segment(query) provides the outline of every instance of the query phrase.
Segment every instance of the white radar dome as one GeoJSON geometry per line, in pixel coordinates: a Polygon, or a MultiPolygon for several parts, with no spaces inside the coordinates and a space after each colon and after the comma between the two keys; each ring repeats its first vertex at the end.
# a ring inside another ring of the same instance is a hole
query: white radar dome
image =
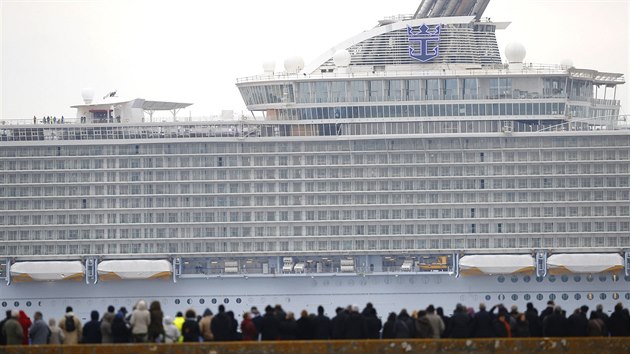
{"type": "Polygon", "coordinates": [[[526,50],[523,44],[516,42],[512,42],[505,47],[505,55],[509,63],[523,63],[524,59],[526,55],[526,50]]]}
{"type": "Polygon", "coordinates": [[[289,73],[297,73],[302,69],[304,68],[304,61],[302,57],[298,56],[296,56],[285,59],[284,64],[285,70],[289,73]]]}
{"type": "Polygon", "coordinates": [[[276,63],[273,61],[266,61],[262,63],[263,71],[266,73],[273,73],[275,70],[276,63]]]}
{"type": "Polygon", "coordinates": [[[81,92],[82,97],[85,104],[89,104],[93,101],[94,95],[94,90],[91,88],[83,88],[81,92]]]}
{"type": "Polygon", "coordinates": [[[351,56],[348,50],[342,49],[343,50],[338,50],[333,56],[333,60],[334,64],[338,67],[348,67],[351,61],[351,56]]]}
{"type": "Polygon", "coordinates": [[[575,66],[572,60],[568,58],[564,58],[566,59],[561,60],[560,64],[563,66],[570,68],[575,66]]]}

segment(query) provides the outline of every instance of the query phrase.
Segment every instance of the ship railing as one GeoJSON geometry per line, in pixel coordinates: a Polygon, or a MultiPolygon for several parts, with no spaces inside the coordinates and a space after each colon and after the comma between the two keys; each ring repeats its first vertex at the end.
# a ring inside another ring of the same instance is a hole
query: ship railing
{"type": "Polygon", "coordinates": [[[327,78],[362,78],[385,77],[441,77],[450,76],[464,77],[495,76],[520,74],[527,75],[565,75],[569,72],[572,77],[580,78],[595,79],[601,76],[606,77],[611,84],[622,84],[625,82],[622,75],[602,73],[596,71],[586,70],[572,70],[572,68],[566,65],[543,64],[533,63],[524,63],[521,69],[510,68],[507,64],[488,65],[473,69],[449,68],[450,69],[428,70],[424,69],[420,66],[413,66],[408,69],[401,69],[398,67],[392,70],[375,72],[359,67],[353,71],[353,66],[348,72],[302,73],[296,73],[278,72],[270,74],[264,74],[237,78],[237,84],[261,81],[278,80],[288,80],[293,81],[297,80],[327,78]]]}
{"type": "Polygon", "coordinates": [[[548,132],[571,131],[590,131],[613,130],[626,130],[630,129],[630,115],[614,115],[610,116],[603,116],[586,118],[572,119],[569,116],[569,120],[558,124],[542,128],[537,132],[548,132]]]}

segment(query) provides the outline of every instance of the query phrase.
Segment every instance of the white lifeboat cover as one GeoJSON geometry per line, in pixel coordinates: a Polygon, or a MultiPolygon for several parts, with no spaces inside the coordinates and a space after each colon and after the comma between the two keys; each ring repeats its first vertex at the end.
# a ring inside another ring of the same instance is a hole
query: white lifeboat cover
{"type": "Polygon", "coordinates": [[[107,261],[103,261],[98,264],[98,275],[100,280],[126,280],[149,279],[165,279],[172,276],[172,270],[171,263],[166,260],[111,260],[107,261]]]}
{"type": "Polygon", "coordinates": [[[578,273],[590,273],[613,272],[623,270],[623,259],[621,255],[614,253],[603,253],[601,254],[555,254],[548,257],[547,264],[549,270],[551,274],[578,273]]]}
{"type": "Polygon", "coordinates": [[[35,281],[48,281],[71,280],[79,280],[83,279],[85,272],[84,265],[79,261],[26,261],[12,264],[10,268],[12,280],[16,282],[35,281]]]}
{"type": "Polygon", "coordinates": [[[535,269],[533,256],[528,255],[466,255],[459,260],[460,272],[463,275],[478,275],[503,274],[526,273],[531,272],[535,269]]]}

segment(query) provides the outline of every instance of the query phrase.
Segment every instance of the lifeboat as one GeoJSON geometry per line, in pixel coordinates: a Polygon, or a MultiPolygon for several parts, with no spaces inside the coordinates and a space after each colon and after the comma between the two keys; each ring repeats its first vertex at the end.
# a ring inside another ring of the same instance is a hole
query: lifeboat
{"type": "Polygon", "coordinates": [[[564,274],[575,273],[588,274],[608,272],[618,272],[624,270],[623,259],[621,255],[614,253],[603,253],[601,254],[555,254],[548,257],[547,262],[547,266],[550,274],[564,274]]]}
{"type": "Polygon", "coordinates": [[[166,260],[110,260],[100,262],[97,268],[99,280],[134,280],[157,279],[170,279],[172,276],[172,267],[170,262],[166,260]]]}
{"type": "Polygon", "coordinates": [[[70,280],[79,281],[85,278],[85,266],[79,261],[26,261],[24,262],[17,262],[11,265],[10,269],[12,281],[17,282],[42,281],[57,281],[70,280]]]}
{"type": "Polygon", "coordinates": [[[500,275],[522,273],[532,273],[535,269],[535,265],[533,257],[529,255],[466,255],[459,260],[460,272],[461,275],[500,275]]]}

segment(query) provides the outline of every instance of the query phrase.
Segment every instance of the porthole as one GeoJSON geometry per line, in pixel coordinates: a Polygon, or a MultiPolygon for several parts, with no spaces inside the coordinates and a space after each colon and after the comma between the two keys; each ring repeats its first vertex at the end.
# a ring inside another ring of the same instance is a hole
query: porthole
{"type": "Polygon", "coordinates": [[[32,306],[32,302],[31,301],[27,301],[26,304],[27,307],[31,307],[32,306]]]}
{"type": "Polygon", "coordinates": [[[518,277],[514,275],[511,277],[511,282],[516,283],[518,281],[518,277]]]}
{"type": "Polygon", "coordinates": [[[599,278],[600,282],[605,282],[607,280],[607,276],[605,275],[600,275],[599,278]]]}
{"type": "Polygon", "coordinates": [[[561,277],[561,281],[566,283],[569,279],[570,278],[566,275],[562,275],[561,277]]]}
{"type": "Polygon", "coordinates": [[[588,293],[587,295],[587,299],[589,300],[593,300],[594,297],[592,293],[588,293]]]}
{"type": "Polygon", "coordinates": [[[586,276],[586,280],[589,282],[592,282],[593,280],[593,275],[589,274],[586,276]]]}
{"type": "Polygon", "coordinates": [[[630,283],[630,275],[626,275],[625,277],[624,275],[624,280],[627,281],[629,281],[630,283]]]}
{"type": "Polygon", "coordinates": [[[612,273],[611,278],[613,282],[617,282],[619,280],[619,276],[617,274],[613,274],[612,273]]]}
{"type": "Polygon", "coordinates": [[[6,301],[3,301],[1,305],[3,306],[1,307],[7,307],[7,305],[8,305],[6,301]]]}
{"type": "Polygon", "coordinates": [[[513,302],[514,301],[517,301],[518,299],[518,295],[516,294],[512,294],[511,298],[513,302]]]}
{"type": "Polygon", "coordinates": [[[15,301],[14,304],[14,305],[16,308],[20,306],[20,305],[19,301],[15,301]]]}
{"type": "Polygon", "coordinates": [[[523,281],[527,283],[529,283],[531,281],[531,277],[529,275],[525,275],[523,278],[523,281]]]}
{"type": "Polygon", "coordinates": [[[501,301],[505,300],[505,296],[504,294],[500,294],[499,296],[498,294],[498,300],[501,301]]]}
{"type": "Polygon", "coordinates": [[[542,294],[537,294],[536,298],[538,299],[536,300],[542,301],[544,297],[542,294]]]}
{"type": "Polygon", "coordinates": [[[536,281],[540,283],[541,282],[543,282],[544,278],[542,277],[536,277],[536,281]]]}
{"type": "Polygon", "coordinates": [[[505,277],[503,276],[499,276],[497,279],[499,283],[503,283],[505,281],[505,277]]]}
{"type": "Polygon", "coordinates": [[[224,298],[223,302],[225,303],[223,304],[228,304],[229,303],[229,299],[228,298],[224,298]]]}
{"type": "Polygon", "coordinates": [[[556,299],[556,295],[552,293],[550,295],[549,293],[549,298],[550,300],[554,300],[556,299]]]}
{"type": "Polygon", "coordinates": [[[188,298],[190,299],[187,299],[187,304],[190,304],[188,305],[192,304],[193,300],[192,302],[192,299],[188,298]]]}
{"type": "Polygon", "coordinates": [[[580,282],[581,280],[581,276],[579,275],[575,275],[574,277],[574,281],[576,282],[580,282]]]}
{"type": "Polygon", "coordinates": [[[199,303],[202,304],[206,303],[205,302],[205,299],[201,298],[200,300],[199,298],[199,303]]]}
{"type": "Polygon", "coordinates": [[[574,295],[574,299],[576,300],[580,300],[581,298],[581,294],[577,293],[574,295]]]}
{"type": "Polygon", "coordinates": [[[618,300],[619,298],[619,294],[615,292],[615,293],[612,294],[612,298],[615,300],[618,300]]]}
{"type": "Polygon", "coordinates": [[[569,296],[568,294],[564,293],[561,295],[562,300],[566,300],[564,301],[568,300],[569,296]]]}
{"type": "Polygon", "coordinates": [[[217,300],[218,299],[214,298],[211,300],[212,304],[216,304],[217,302],[217,300]]]}
{"type": "Polygon", "coordinates": [[[531,299],[531,295],[529,294],[525,294],[524,297],[525,300],[528,301],[531,299]]]}
{"type": "Polygon", "coordinates": [[[626,300],[630,300],[630,293],[626,293],[625,296],[626,300]]]}
{"type": "Polygon", "coordinates": [[[242,299],[240,298],[236,298],[236,303],[240,304],[242,301],[242,299]]]}
{"type": "Polygon", "coordinates": [[[607,296],[605,293],[601,293],[599,297],[600,297],[601,300],[606,300],[607,296]]]}
{"type": "Polygon", "coordinates": [[[491,300],[491,296],[490,295],[486,295],[485,298],[486,301],[490,301],[491,300]]]}
{"type": "Polygon", "coordinates": [[[549,282],[553,282],[552,283],[556,281],[556,279],[555,275],[550,275],[548,278],[549,282]]]}
{"type": "Polygon", "coordinates": [[[180,299],[175,299],[174,302],[176,304],[180,304],[181,300],[180,302],[180,299]]]}

